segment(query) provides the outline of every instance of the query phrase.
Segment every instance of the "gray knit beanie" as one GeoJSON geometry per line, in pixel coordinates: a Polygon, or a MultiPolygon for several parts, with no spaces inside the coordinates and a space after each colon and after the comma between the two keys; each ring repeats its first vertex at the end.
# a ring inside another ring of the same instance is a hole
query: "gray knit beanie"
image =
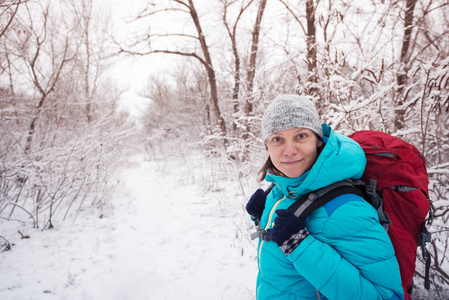
{"type": "Polygon", "coordinates": [[[267,108],[264,113],[262,121],[262,133],[265,145],[270,135],[276,132],[287,129],[299,127],[309,129],[316,133],[322,140],[323,136],[320,119],[316,108],[313,102],[306,97],[293,94],[284,94],[276,97],[272,103],[267,108]]]}

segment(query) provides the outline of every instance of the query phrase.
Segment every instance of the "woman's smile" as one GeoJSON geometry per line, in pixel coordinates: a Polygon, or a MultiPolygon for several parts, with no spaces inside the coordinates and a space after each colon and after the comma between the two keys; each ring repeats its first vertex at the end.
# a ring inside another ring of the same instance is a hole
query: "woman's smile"
{"type": "Polygon", "coordinates": [[[281,162],[282,164],[289,165],[294,165],[301,162],[303,160],[301,159],[302,160],[290,161],[285,161],[281,162]]]}

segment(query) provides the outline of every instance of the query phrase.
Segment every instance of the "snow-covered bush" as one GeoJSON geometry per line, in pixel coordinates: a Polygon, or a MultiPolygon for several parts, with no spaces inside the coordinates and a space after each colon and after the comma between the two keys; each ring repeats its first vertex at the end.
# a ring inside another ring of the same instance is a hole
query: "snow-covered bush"
{"type": "Polygon", "coordinates": [[[51,228],[55,219],[62,220],[69,216],[72,221],[83,205],[93,205],[101,209],[107,202],[113,187],[111,177],[119,164],[126,158],[123,146],[131,135],[130,126],[123,120],[121,121],[111,113],[89,123],[68,118],[67,112],[71,110],[67,106],[63,111],[55,111],[53,115],[57,116],[56,120],[42,116],[40,124],[37,128],[32,146],[29,151],[25,151],[24,142],[26,134],[27,117],[20,112],[15,111],[15,115],[10,113],[12,103],[2,106],[1,116],[3,121],[0,130],[0,136],[1,144],[0,191],[2,195],[0,203],[0,214],[3,219],[29,223],[33,223],[35,227],[46,228],[51,228]]]}
{"type": "Polygon", "coordinates": [[[132,125],[116,109],[119,92],[108,83],[105,73],[109,61],[103,57],[109,55],[104,47],[107,43],[103,24],[95,24],[94,13],[97,8],[90,0],[55,3],[43,0],[34,2],[8,1],[0,6],[1,15],[9,17],[1,21],[0,66],[0,218],[30,224],[40,228],[52,228],[56,220],[73,219],[82,208],[90,204],[102,209],[108,201],[112,187],[111,176],[124,157],[132,125]]]}

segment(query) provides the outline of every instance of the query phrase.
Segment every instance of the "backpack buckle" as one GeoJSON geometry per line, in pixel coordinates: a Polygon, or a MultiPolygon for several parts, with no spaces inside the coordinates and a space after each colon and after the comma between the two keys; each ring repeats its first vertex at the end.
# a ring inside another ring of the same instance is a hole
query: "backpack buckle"
{"type": "Polygon", "coordinates": [[[262,231],[260,235],[260,238],[265,241],[272,241],[272,238],[267,231],[263,230],[262,231]]]}
{"type": "Polygon", "coordinates": [[[427,261],[429,257],[427,250],[425,247],[427,243],[430,243],[432,239],[431,238],[431,234],[424,225],[423,228],[419,236],[418,243],[418,244],[421,248],[423,257],[423,259],[427,261]]]}
{"type": "Polygon", "coordinates": [[[267,231],[263,230],[260,224],[260,220],[256,220],[256,224],[257,230],[251,234],[251,240],[255,240],[253,239],[259,238],[265,241],[271,241],[272,239],[272,238],[267,231]]]}
{"type": "Polygon", "coordinates": [[[267,231],[261,229],[261,230],[258,229],[257,231],[251,234],[251,240],[253,240],[257,238],[259,238],[264,241],[271,241],[272,239],[272,238],[267,231]]]}
{"type": "Polygon", "coordinates": [[[429,232],[421,232],[419,238],[418,242],[421,246],[425,246],[425,244],[431,242],[431,233],[429,232]]]}

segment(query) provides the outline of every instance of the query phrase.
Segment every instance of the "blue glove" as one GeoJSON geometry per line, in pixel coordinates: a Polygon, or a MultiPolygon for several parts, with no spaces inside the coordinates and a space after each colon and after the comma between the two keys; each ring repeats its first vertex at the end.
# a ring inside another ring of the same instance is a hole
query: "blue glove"
{"type": "Polygon", "coordinates": [[[254,220],[260,220],[262,214],[265,207],[266,197],[264,190],[260,189],[258,189],[250,198],[246,206],[246,209],[248,213],[253,219],[254,220]]]}
{"type": "Polygon", "coordinates": [[[296,248],[309,234],[305,226],[304,221],[295,216],[292,212],[284,209],[275,210],[278,216],[275,218],[274,225],[272,229],[268,229],[267,231],[276,243],[283,251],[287,255],[291,254],[296,248]]]}

